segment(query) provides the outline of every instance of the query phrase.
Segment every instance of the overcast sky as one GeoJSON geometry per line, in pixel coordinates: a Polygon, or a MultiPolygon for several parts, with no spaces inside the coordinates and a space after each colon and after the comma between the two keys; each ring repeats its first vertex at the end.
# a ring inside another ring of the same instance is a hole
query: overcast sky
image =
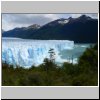
{"type": "MultiPolygon", "coordinates": [[[[81,14],[2,14],[2,29],[6,31],[9,30],[10,30],[16,27],[26,27],[30,25],[35,24],[43,25],[51,21],[61,18],[66,18],[71,17],[76,18],[82,15],[84,14],[81,14]]],[[[96,14],[85,14],[86,15],[87,15],[93,18],[98,18],[98,15],[96,14]]]]}

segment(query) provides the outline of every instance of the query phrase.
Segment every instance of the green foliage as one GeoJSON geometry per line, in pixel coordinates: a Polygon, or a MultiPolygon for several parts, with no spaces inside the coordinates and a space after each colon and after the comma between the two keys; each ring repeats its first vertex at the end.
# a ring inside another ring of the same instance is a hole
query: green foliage
{"type": "Polygon", "coordinates": [[[87,49],[85,53],[84,51],[84,54],[80,57],[79,62],[79,66],[83,67],[82,68],[82,70],[86,71],[86,70],[90,72],[90,71],[97,72],[98,72],[98,49],[96,48],[98,48],[96,44],[95,46],[87,49]],[[87,67],[86,68],[86,66],[87,66],[87,67]]]}
{"type": "Polygon", "coordinates": [[[54,62],[47,58],[44,59],[44,63],[36,67],[36,66],[33,65],[31,68],[24,69],[26,68],[17,65],[17,67],[12,66],[14,65],[9,65],[6,63],[2,63],[2,85],[5,86],[97,86],[98,84],[98,48],[97,43],[95,46],[87,49],[79,59],[79,60],[78,64],[67,63],[63,63],[63,65],[61,66],[56,65],[54,62]]]}

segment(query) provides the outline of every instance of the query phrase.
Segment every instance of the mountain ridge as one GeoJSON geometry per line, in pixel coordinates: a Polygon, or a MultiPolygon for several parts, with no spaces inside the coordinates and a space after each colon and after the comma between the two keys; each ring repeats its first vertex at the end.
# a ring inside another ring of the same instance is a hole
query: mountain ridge
{"type": "Polygon", "coordinates": [[[55,40],[53,39],[60,40],[72,40],[76,42],[77,43],[94,43],[98,41],[98,20],[85,15],[83,15],[77,18],[74,18],[70,17],[66,19],[65,18],[61,18],[50,22],[42,26],[35,24],[32,25],[27,27],[14,29],[9,31],[3,32],[2,35],[4,37],[16,37],[26,39],[33,39],[50,40],[55,40]]]}

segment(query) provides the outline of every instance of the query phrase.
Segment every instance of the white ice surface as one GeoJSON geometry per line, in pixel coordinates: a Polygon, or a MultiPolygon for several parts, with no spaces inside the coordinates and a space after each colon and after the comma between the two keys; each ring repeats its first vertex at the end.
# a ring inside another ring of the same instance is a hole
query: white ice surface
{"type": "Polygon", "coordinates": [[[49,57],[49,53],[47,52],[51,49],[49,48],[53,48],[55,52],[56,55],[55,56],[56,60],[54,61],[59,62],[64,62],[65,60],[60,58],[59,52],[62,50],[73,49],[74,45],[74,42],[73,41],[63,40],[32,40],[16,39],[10,39],[4,38],[6,39],[2,39],[2,60],[7,62],[7,63],[16,65],[16,64],[21,66],[28,67],[29,67],[33,65],[37,65],[36,66],[42,63],[43,63],[44,58],[48,58],[49,57]]]}

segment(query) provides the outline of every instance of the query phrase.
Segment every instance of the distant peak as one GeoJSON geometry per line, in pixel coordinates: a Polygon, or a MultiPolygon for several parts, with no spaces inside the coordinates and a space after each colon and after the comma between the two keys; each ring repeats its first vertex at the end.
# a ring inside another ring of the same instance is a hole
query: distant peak
{"type": "Polygon", "coordinates": [[[70,17],[67,19],[70,20],[74,18],[70,17]]]}
{"type": "Polygon", "coordinates": [[[88,17],[86,15],[82,15],[79,17],[84,17],[82,18],[88,17]]]}
{"type": "Polygon", "coordinates": [[[83,19],[93,19],[89,16],[85,15],[82,15],[78,18],[83,19]]]}
{"type": "MultiPolygon", "coordinates": [[[[18,27],[14,28],[14,30],[17,30],[15,31],[20,30],[21,30],[34,29],[39,29],[40,27],[40,25],[36,24],[32,24],[34,25],[31,25],[27,27],[18,27]]],[[[13,30],[13,29],[12,29],[12,30],[13,30]]]]}
{"type": "Polygon", "coordinates": [[[69,20],[64,18],[60,18],[59,20],[58,18],[58,23],[63,25],[69,22],[69,20]]]}
{"type": "Polygon", "coordinates": [[[36,24],[34,24],[29,26],[26,28],[31,28],[35,29],[36,28],[40,28],[40,25],[36,24]]]}

